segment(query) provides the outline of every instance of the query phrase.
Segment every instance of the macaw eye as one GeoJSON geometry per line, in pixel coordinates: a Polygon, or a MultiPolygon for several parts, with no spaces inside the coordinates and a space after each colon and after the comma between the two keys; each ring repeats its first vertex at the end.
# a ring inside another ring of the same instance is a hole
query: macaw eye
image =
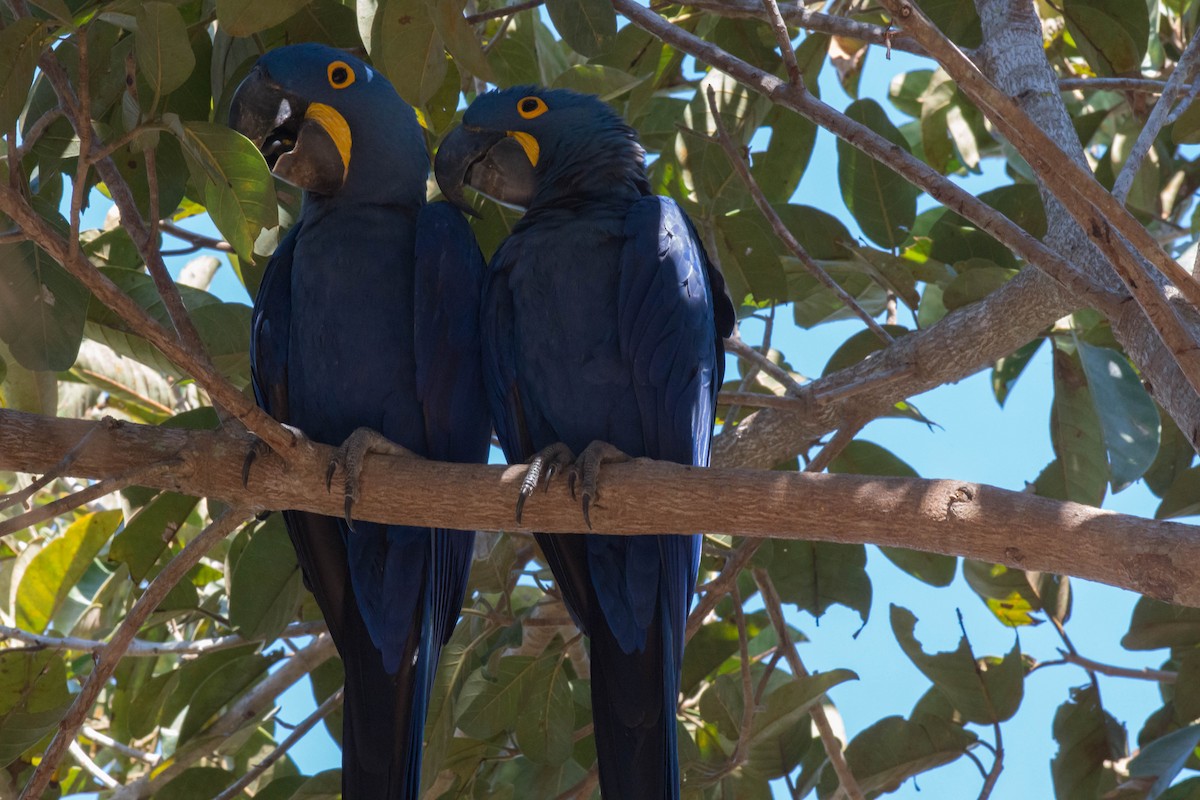
{"type": "Polygon", "coordinates": [[[546,103],[540,98],[533,96],[527,96],[519,101],[517,105],[518,112],[523,119],[532,119],[537,117],[544,113],[548,110],[546,103]]]}
{"type": "Polygon", "coordinates": [[[345,88],[355,82],[355,75],[353,70],[344,61],[335,61],[330,63],[327,69],[327,73],[329,82],[332,87],[338,89],[345,88]]]}

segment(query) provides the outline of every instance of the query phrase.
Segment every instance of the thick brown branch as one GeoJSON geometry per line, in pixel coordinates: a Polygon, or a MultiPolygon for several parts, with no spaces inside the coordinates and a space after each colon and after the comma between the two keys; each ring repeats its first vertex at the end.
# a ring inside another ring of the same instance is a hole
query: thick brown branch
{"type": "MultiPolygon", "coordinates": [[[[643,460],[605,467],[591,523],[599,533],[720,533],[752,537],[871,543],[967,557],[1022,569],[1073,575],[1136,591],[1164,601],[1200,606],[1200,529],[1189,525],[1151,520],[964,481],[911,479],[727,469],[705,469],[643,460]]],[[[145,478],[149,486],[217,499],[254,510],[288,508],[339,516],[344,498],[325,489],[326,468],[334,448],[319,444],[296,449],[288,467],[275,455],[256,460],[248,486],[242,486],[241,470],[250,437],[218,431],[188,431],[124,424],[98,435],[71,467],[77,476],[94,478],[167,458],[178,459],[179,468],[145,478]]],[[[363,520],[444,528],[584,533],[584,522],[563,481],[529,499],[522,525],[513,523],[513,503],[526,468],[427,462],[419,459],[370,456],[363,473],[364,495],[355,506],[355,516],[363,520]]],[[[39,472],[58,461],[95,423],[0,410],[0,470],[39,472]]]]}

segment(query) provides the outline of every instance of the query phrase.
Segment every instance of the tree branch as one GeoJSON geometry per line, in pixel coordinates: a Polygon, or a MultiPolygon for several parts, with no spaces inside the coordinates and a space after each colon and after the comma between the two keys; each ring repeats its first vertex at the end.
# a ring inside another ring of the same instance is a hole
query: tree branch
{"type": "Polygon", "coordinates": [[[90,713],[98,695],[119,664],[123,653],[146,620],[173,588],[213,545],[228,535],[246,518],[245,514],[232,509],[214,521],[199,534],[156,576],[119,626],[108,645],[96,656],[94,667],[60,724],[57,731],[20,796],[20,800],[34,800],[42,797],[59,763],[90,713]]]}
{"type": "MultiPolygon", "coordinates": [[[[752,537],[871,543],[962,556],[1021,569],[1072,575],[1136,591],[1164,601],[1200,606],[1200,529],[1190,525],[1145,519],[969,482],[727,469],[703,469],[646,460],[604,468],[600,499],[591,517],[596,533],[720,533],[752,537]]],[[[340,517],[344,506],[341,493],[326,490],[326,469],[334,448],[319,444],[297,449],[289,464],[270,454],[256,461],[248,486],[242,484],[241,469],[251,437],[224,431],[191,431],[125,423],[100,435],[71,468],[80,477],[96,477],[173,456],[180,466],[145,479],[148,486],[218,499],[249,510],[292,509],[340,517]]],[[[364,521],[457,529],[563,533],[587,532],[577,504],[571,501],[564,480],[529,499],[522,525],[513,522],[514,501],[526,467],[455,464],[369,455],[362,477],[364,494],[355,507],[355,517],[364,521]]],[[[39,471],[58,460],[95,423],[0,410],[0,470],[39,471]]]]}
{"type": "Polygon", "coordinates": [[[232,800],[237,797],[280,758],[318,723],[330,714],[343,702],[344,687],[333,693],[320,704],[315,711],[297,725],[279,745],[260,761],[252,766],[244,775],[213,800],[232,800]]]}
{"type": "MultiPolygon", "coordinates": [[[[137,639],[132,640],[121,657],[156,657],[165,655],[186,656],[195,656],[237,647],[250,643],[269,641],[261,638],[249,638],[236,634],[226,636],[186,641],[160,642],[137,639]]],[[[35,649],[60,650],[98,654],[108,646],[108,642],[72,637],[59,637],[32,633],[15,627],[0,625],[0,642],[10,640],[22,642],[35,649]]],[[[325,623],[303,622],[291,624],[271,640],[315,635],[327,631],[325,623]]]]}

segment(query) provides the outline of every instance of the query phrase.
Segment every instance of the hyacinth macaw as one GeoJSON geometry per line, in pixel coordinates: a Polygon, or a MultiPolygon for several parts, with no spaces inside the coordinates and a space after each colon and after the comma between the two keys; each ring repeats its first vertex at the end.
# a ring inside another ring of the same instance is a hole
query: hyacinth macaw
{"type": "MultiPolygon", "coordinates": [[[[497,433],[508,460],[531,462],[518,507],[543,475],[566,469],[572,485],[580,481],[585,520],[596,497],[596,475],[601,462],[641,456],[707,466],[717,393],[723,377],[723,337],[731,333],[735,316],[720,273],[711,263],[690,220],[674,201],[652,194],[644,171],[644,153],[633,130],[600,99],[568,91],[520,87],[481,95],[465,112],[462,124],[441,143],[434,170],[445,197],[465,208],[463,185],[526,212],[489,264],[481,314],[485,378],[497,433]]],[[[698,570],[699,536],[657,535],[632,537],[586,534],[537,536],[571,613],[590,641],[593,713],[602,793],[613,800],[660,800],[680,797],[675,717],[686,620],[698,570]]]]}
{"type": "MultiPolygon", "coordinates": [[[[268,412],[315,441],[338,445],[363,426],[418,455],[446,461],[485,462],[491,429],[481,374],[477,307],[485,266],[468,224],[452,205],[425,203],[429,159],[415,114],[380,73],[344,52],[314,43],[280,48],[264,55],[235,93],[229,124],[257,144],[275,175],[305,191],[301,214],[270,260],[254,305],[252,321],[252,375],[257,401],[268,412]]],[[[448,640],[461,610],[472,554],[474,533],[348,521],[352,489],[347,489],[347,519],[285,511],[285,521],[307,584],[316,598],[346,667],[343,743],[343,795],[350,800],[415,800],[419,794],[423,726],[440,648],[448,640]]]]}

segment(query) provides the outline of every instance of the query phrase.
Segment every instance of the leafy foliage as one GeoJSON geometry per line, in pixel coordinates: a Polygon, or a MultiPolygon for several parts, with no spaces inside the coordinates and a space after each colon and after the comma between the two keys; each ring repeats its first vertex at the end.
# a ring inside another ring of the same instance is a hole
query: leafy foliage
{"type": "MultiPolygon", "coordinates": [[[[713,137],[719,121],[745,149],[765,200],[832,279],[874,317],[896,310],[884,328],[894,338],[919,335],[953,312],[969,319],[1025,268],[1008,247],[844,141],[837,144],[837,188],[804,183],[818,136],[816,125],[617,18],[608,0],[553,0],[506,15],[501,0],[154,0],[33,0],[0,5],[0,124],[2,177],[60,238],[66,238],[125,295],[169,331],[174,325],[127,225],[89,213],[121,198],[80,155],[103,147],[142,217],[155,209],[169,231],[150,244],[167,252],[187,221],[210,221],[245,293],[255,294],[266,257],[298,214],[297,192],[273,180],[259,151],[223,124],[233,92],[263,49],[313,39],[364,53],[419,112],[431,148],[461,119],[461,107],[487,85],[538,83],[598,94],[631,123],[648,151],[651,186],[683,204],[724,273],[742,318],[809,329],[856,316],[779,242],[713,137]],[[97,141],[84,143],[60,111],[46,63],[52,56],[90,117],[97,141]],[[849,227],[823,207],[837,193],[849,211],[849,227]]],[[[106,736],[81,739],[82,751],[115,779],[167,799],[211,798],[260,761],[287,733],[269,713],[230,718],[236,703],[263,690],[275,669],[320,619],[277,515],[249,526],[210,552],[155,610],[87,719],[106,736]],[[157,758],[186,766],[173,780],[159,780],[157,758]]],[[[426,798],[594,796],[588,655],[529,537],[482,534],[464,618],[443,652],[426,728],[426,798]]],[[[868,624],[880,563],[866,546],[779,540],[763,543],[723,600],[701,621],[685,655],[679,724],[684,793],[688,800],[767,797],[786,780],[794,797],[833,797],[838,783],[809,714],[819,703],[836,722],[835,700],[855,688],[849,665],[806,676],[792,673],[781,636],[803,643],[805,634],[765,610],[760,587],[771,586],[794,620],[817,621],[837,606],[868,624]]],[[[8,235],[20,226],[0,217],[0,400],[7,408],[196,428],[219,424],[207,395],[141,333],[55,262],[50,244],[8,235]]],[[[1161,499],[1158,518],[1200,514],[1200,470],[1185,434],[1156,404],[1107,320],[1081,309],[994,363],[991,388],[1003,406],[1040,354],[1052,353],[1051,462],[1028,486],[1041,496],[1096,505],[1140,479],[1161,499]]],[[[205,499],[131,486],[116,496],[0,540],[0,624],[32,633],[106,641],[153,578],[220,509],[205,499]]],[[[1142,599],[1121,642],[1130,652],[1170,648],[1168,668],[1182,677],[1140,729],[1137,758],[1093,683],[1072,691],[1053,716],[1051,773],[1059,800],[1093,800],[1121,787],[1144,797],[1191,797],[1200,777],[1170,783],[1196,769],[1200,612],[1142,599]]],[[[929,654],[917,639],[915,615],[892,604],[889,625],[900,648],[932,686],[910,714],[871,721],[848,740],[845,758],[868,798],[965,756],[987,759],[985,742],[1021,709],[1033,660],[1017,639],[1003,656],[976,654],[964,630],[953,651],[929,654]]],[[[867,97],[839,110],[940,174],[963,179],[1002,163],[1006,183],[979,196],[1037,239],[1047,235],[1047,211],[1025,165],[943,70],[922,68],[895,75],[885,106],[867,97]]],[[[1197,27],[1200,4],[1191,1],[1067,0],[1044,4],[1046,58],[1061,77],[1169,73],[1197,27]]],[[[24,781],[94,663],[87,652],[0,640],[0,796],[24,781]]],[[[1137,179],[1130,204],[1164,241],[1194,233],[1192,196],[1200,180],[1188,143],[1200,140],[1200,103],[1177,117],[1137,179]]],[[[1002,627],[1069,623],[1073,595],[1067,578],[965,561],[962,576],[1002,627]]],[[[1096,175],[1110,185],[1147,110],[1143,95],[1088,88],[1062,96],[1096,175]]],[[[250,309],[242,300],[178,278],[182,301],[213,363],[239,391],[248,386],[250,309]]],[[[788,75],[770,29],[758,20],[680,6],[662,6],[671,21],[774,76],[788,75]]],[[[868,49],[860,41],[792,28],[801,78],[815,97],[827,62],[854,95],[868,49]]],[[[255,778],[248,789],[261,800],[337,797],[338,771],[309,775],[287,754],[255,778]]],[[[837,454],[828,471],[885,478],[917,475],[904,458],[864,438],[837,454]]],[[[919,0],[920,7],[962,48],[983,44],[982,23],[969,2],[919,0]]],[[[947,587],[960,570],[954,557],[883,547],[884,557],[926,587],[947,587]]],[[[868,362],[885,347],[870,331],[856,331],[828,359],[825,376],[868,362]]],[[[485,254],[494,251],[517,217],[488,203],[473,224],[485,254]]],[[[782,396],[781,379],[745,362],[724,389],[782,396]]],[[[741,543],[728,537],[707,538],[700,582],[715,579],[741,543]]],[[[326,701],[342,682],[340,663],[330,659],[310,673],[315,700],[326,701]]],[[[59,768],[57,792],[97,792],[96,778],[76,766],[59,768]]],[[[882,21],[871,3],[825,3],[864,24],[882,21]]],[[[890,416],[929,423],[911,403],[900,402],[890,416]]],[[[800,378],[768,340],[763,349],[778,368],[800,378]]],[[[26,478],[0,473],[4,493],[28,484],[26,478]]],[[[60,479],[37,502],[78,488],[60,479]]],[[[723,424],[736,425],[746,414],[721,406],[723,424]]],[[[341,715],[334,710],[324,723],[339,742],[341,715]]]]}

